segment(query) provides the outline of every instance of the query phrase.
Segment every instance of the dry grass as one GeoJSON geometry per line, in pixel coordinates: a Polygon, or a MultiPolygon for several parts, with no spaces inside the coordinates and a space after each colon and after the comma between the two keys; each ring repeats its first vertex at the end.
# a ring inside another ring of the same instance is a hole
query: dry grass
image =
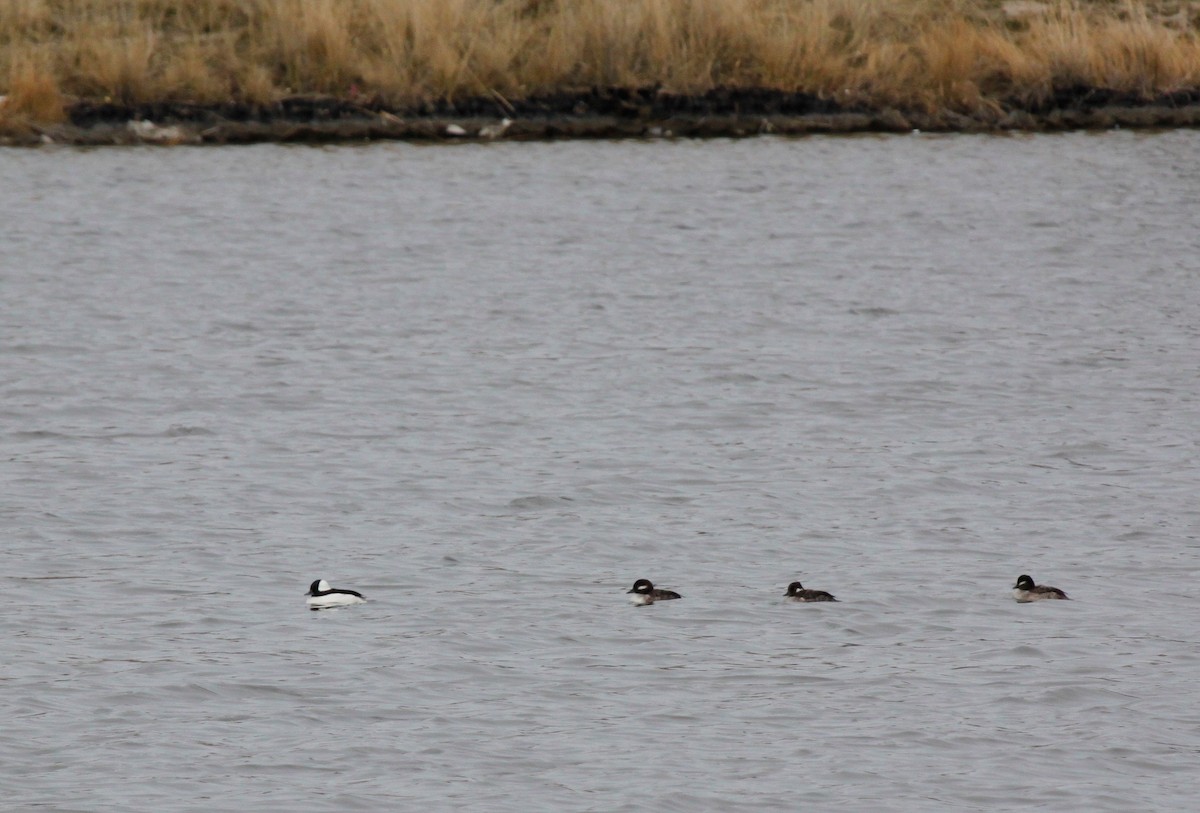
{"type": "Polygon", "coordinates": [[[493,93],[509,97],[580,87],[661,85],[676,92],[700,92],[718,85],[771,87],[876,104],[976,113],[996,109],[1003,100],[1038,101],[1058,87],[1080,84],[1147,94],[1200,86],[1200,0],[1057,2],[982,0],[1,0],[0,5],[0,94],[7,94],[0,121],[52,121],[62,117],[63,98],[124,101],[262,102],[299,92],[374,97],[389,103],[493,93]]]}
{"type": "Polygon", "coordinates": [[[11,66],[6,87],[6,93],[0,101],[0,133],[24,133],[33,130],[39,125],[52,124],[65,120],[65,103],[51,72],[40,66],[25,63],[11,66]]]}

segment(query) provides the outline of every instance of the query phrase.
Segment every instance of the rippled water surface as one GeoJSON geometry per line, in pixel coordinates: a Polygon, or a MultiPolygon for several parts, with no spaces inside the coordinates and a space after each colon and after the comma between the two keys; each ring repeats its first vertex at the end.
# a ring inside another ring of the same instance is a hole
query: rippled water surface
{"type": "Polygon", "coordinates": [[[903,137],[695,142],[2,151],[0,158],[0,494],[6,585],[0,689],[0,777],[8,809],[72,811],[695,810],[1193,809],[1200,734],[1198,431],[1200,424],[1200,132],[1013,137],[903,137]],[[317,577],[367,594],[361,607],[309,613],[302,594],[317,577]],[[1008,591],[1021,572],[1067,590],[1073,601],[1016,605],[1008,591]],[[623,592],[640,576],[684,593],[684,600],[635,609],[623,592]],[[839,595],[838,605],[787,605],[780,597],[792,579],[839,595]]]}

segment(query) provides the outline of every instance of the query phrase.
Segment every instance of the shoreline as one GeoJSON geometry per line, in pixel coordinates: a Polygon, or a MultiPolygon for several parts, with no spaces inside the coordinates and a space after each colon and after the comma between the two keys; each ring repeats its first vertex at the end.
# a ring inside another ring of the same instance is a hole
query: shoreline
{"type": "Polygon", "coordinates": [[[1164,0],[740,0],[205,0],[178,4],[131,0],[91,0],[84,4],[31,0],[0,5],[0,144],[243,143],[377,139],[436,140],[745,136],[765,132],[789,134],[907,131],[987,132],[1199,126],[1194,107],[1200,104],[1200,5],[1164,0]]]}
{"type": "Polygon", "coordinates": [[[657,138],[737,138],[771,134],[793,136],[831,134],[928,132],[961,133],[1056,132],[1086,130],[1200,128],[1200,89],[1170,93],[1147,99],[1101,88],[1077,87],[1057,91],[1046,103],[1034,107],[1017,105],[981,113],[935,112],[845,105],[810,94],[769,90],[721,88],[694,95],[668,93],[655,88],[597,88],[572,93],[563,92],[511,101],[498,96],[397,108],[376,102],[315,95],[295,96],[270,104],[193,104],[167,103],[132,105],[78,101],[66,107],[66,121],[0,137],[0,146],[66,145],[70,146],[195,145],[270,143],[330,143],[387,140],[423,142],[657,138]]]}

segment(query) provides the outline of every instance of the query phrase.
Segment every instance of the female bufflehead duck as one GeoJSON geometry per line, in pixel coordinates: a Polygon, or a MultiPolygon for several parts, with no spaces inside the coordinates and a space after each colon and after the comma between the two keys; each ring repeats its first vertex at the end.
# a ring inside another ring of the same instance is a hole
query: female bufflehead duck
{"type": "Polygon", "coordinates": [[[1014,586],[1013,595],[1016,601],[1020,603],[1026,603],[1037,600],[1052,599],[1065,600],[1069,598],[1064,591],[1054,587],[1043,585],[1036,585],[1031,577],[1027,575],[1021,575],[1014,586]]]}
{"type": "Polygon", "coordinates": [[[356,591],[332,588],[324,579],[313,581],[306,595],[309,596],[307,603],[310,608],[314,610],[351,605],[365,602],[363,596],[356,591]]]}
{"type": "Polygon", "coordinates": [[[804,589],[801,583],[797,581],[789,584],[785,593],[785,597],[794,602],[832,602],[837,600],[833,595],[825,591],[804,589]]]}
{"type": "Polygon", "coordinates": [[[631,601],[638,605],[649,605],[657,601],[681,598],[681,595],[673,591],[654,588],[652,582],[646,579],[638,579],[627,593],[633,594],[631,601]]]}

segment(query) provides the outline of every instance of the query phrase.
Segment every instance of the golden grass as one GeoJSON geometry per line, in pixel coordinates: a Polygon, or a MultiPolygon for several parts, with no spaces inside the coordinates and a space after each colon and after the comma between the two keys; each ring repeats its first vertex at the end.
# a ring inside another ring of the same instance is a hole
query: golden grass
{"type": "Polygon", "coordinates": [[[301,92],[376,99],[391,104],[489,94],[517,98],[540,92],[600,86],[660,86],[679,93],[701,92],[720,85],[803,91],[868,104],[976,113],[997,110],[1003,101],[1037,102],[1060,86],[1087,85],[1149,95],[1200,86],[1200,0],[1105,1],[971,0],[3,0],[0,4],[0,94],[8,94],[0,120],[54,121],[67,98],[126,102],[264,102],[301,92]]]}
{"type": "Polygon", "coordinates": [[[0,102],[0,133],[21,133],[31,131],[39,125],[56,123],[65,119],[65,107],[64,100],[49,70],[27,63],[14,66],[10,69],[4,97],[0,102]]]}

